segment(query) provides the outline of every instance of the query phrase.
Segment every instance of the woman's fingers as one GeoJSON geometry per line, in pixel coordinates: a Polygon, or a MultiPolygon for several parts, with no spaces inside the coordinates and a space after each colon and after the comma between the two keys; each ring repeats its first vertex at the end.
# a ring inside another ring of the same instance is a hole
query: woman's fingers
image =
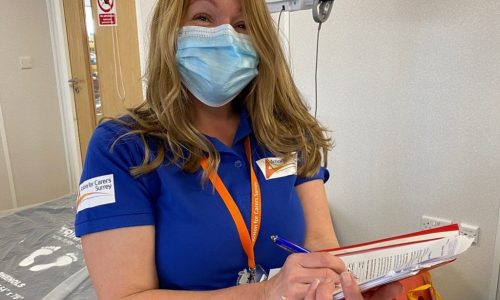
{"type": "MultiPolygon", "coordinates": [[[[282,298],[287,300],[304,299],[305,295],[309,292],[310,284],[295,284],[287,287],[285,291],[282,294],[282,298]]],[[[273,299],[275,298],[270,298],[273,299]]]]}
{"type": "Polygon", "coordinates": [[[305,297],[304,296],[304,300],[331,300],[334,292],[336,288],[336,284],[330,280],[322,281],[318,279],[315,279],[309,286],[309,288],[305,297]]]}
{"type": "Polygon", "coordinates": [[[326,268],[319,268],[315,269],[303,269],[302,272],[294,274],[290,274],[292,281],[299,283],[303,283],[308,284],[313,283],[315,279],[319,279],[322,283],[326,281],[336,283],[340,283],[340,275],[334,271],[330,269],[326,268]]]}
{"type": "Polygon", "coordinates": [[[330,300],[333,298],[333,294],[335,290],[337,285],[335,283],[326,281],[324,282],[320,282],[316,290],[316,300],[330,300]]]}
{"type": "Polygon", "coordinates": [[[300,254],[294,254],[290,255],[288,259],[298,264],[304,268],[328,268],[334,271],[339,274],[345,271],[346,269],[345,265],[343,261],[337,257],[326,252],[312,252],[314,253],[300,254]]]}
{"type": "Polygon", "coordinates": [[[363,297],[357,284],[351,273],[347,272],[343,272],[340,277],[340,280],[345,299],[346,300],[363,300],[363,297]]]}
{"type": "Polygon", "coordinates": [[[272,298],[281,297],[288,299],[328,299],[330,300],[336,283],[339,283],[340,279],[339,274],[345,271],[345,265],[340,259],[328,253],[307,253],[305,254],[293,254],[288,257],[280,272],[268,282],[267,294],[272,298]]]}
{"type": "Polygon", "coordinates": [[[316,300],[316,291],[320,282],[320,280],[319,279],[315,279],[310,285],[304,298],[304,300],[316,300]]]}

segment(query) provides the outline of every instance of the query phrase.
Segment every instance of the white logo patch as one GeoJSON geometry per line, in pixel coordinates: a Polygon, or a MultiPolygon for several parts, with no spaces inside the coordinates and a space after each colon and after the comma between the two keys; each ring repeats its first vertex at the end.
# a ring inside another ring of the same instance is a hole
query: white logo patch
{"type": "Polygon", "coordinates": [[[295,152],[290,160],[286,160],[283,158],[276,157],[264,158],[257,161],[257,164],[262,172],[266,179],[266,180],[284,177],[297,174],[297,155],[295,152]]]}
{"type": "Polygon", "coordinates": [[[116,202],[115,200],[114,179],[113,174],[106,175],[97,177],[87,180],[81,184],[79,188],[79,192],[77,200],[77,212],[81,211],[88,208],[114,203],[116,202]]]}

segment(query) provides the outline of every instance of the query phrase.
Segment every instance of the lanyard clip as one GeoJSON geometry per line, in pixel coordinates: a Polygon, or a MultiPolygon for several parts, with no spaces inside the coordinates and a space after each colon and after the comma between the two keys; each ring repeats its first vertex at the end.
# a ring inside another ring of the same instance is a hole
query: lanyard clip
{"type": "Polygon", "coordinates": [[[254,283],[258,283],[264,281],[268,279],[268,275],[260,265],[259,265],[255,268],[251,268],[245,269],[239,272],[238,274],[237,285],[247,284],[254,283]]]}

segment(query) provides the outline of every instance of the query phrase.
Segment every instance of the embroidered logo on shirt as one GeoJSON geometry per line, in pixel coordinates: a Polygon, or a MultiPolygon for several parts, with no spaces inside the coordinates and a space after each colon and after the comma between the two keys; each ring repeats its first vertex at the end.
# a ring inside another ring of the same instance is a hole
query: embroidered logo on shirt
{"type": "Polygon", "coordinates": [[[256,162],[266,179],[267,180],[272,179],[279,178],[291,175],[297,175],[297,155],[295,152],[290,159],[286,160],[283,158],[276,157],[266,158],[261,159],[256,162]]]}
{"type": "Polygon", "coordinates": [[[99,206],[107,204],[115,203],[115,199],[114,180],[113,173],[108,175],[100,176],[84,181],[80,186],[76,204],[77,208],[77,213],[81,211],[88,208],[99,206]]]}

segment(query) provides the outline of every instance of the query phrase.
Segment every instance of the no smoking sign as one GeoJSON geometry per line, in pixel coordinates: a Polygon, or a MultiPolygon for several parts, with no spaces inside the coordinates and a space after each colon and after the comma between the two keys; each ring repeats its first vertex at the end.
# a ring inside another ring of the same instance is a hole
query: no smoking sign
{"type": "Polygon", "coordinates": [[[98,21],[99,26],[116,26],[117,24],[116,4],[116,0],[97,0],[98,21]]]}

